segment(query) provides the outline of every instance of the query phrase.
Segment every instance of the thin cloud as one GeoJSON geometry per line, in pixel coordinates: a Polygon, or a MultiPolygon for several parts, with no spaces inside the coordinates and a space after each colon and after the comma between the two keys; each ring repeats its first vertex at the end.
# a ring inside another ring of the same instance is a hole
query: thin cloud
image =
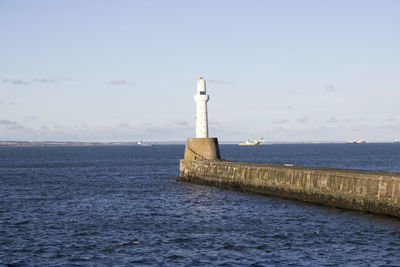
{"type": "Polygon", "coordinates": [[[287,120],[275,120],[277,121],[273,121],[272,124],[284,124],[290,122],[287,120]]]}
{"type": "Polygon", "coordinates": [[[327,120],[327,123],[331,123],[331,124],[339,122],[340,121],[336,118],[329,118],[331,119],[327,120]]]}
{"type": "Polygon", "coordinates": [[[303,117],[298,119],[295,121],[298,123],[305,123],[309,121],[309,118],[307,117],[303,117]]]}
{"type": "Polygon", "coordinates": [[[43,131],[51,131],[51,128],[45,125],[43,125],[39,128],[43,131]]]}
{"type": "Polygon", "coordinates": [[[178,121],[173,123],[177,124],[175,125],[182,126],[187,126],[190,124],[186,121],[178,121]]]}
{"type": "Polygon", "coordinates": [[[16,102],[0,102],[0,106],[15,106],[19,104],[16,102]]]}
{"type": "Polygon", "coordinates": [[[31,115],[31,116],[26,117],[24,120],[25,123],[29,123],[37,121],[39,118],[36,116],[31,115]]]}
{"type": "Polygon", "coordinates": [[[11,79],[5,78],[7,79],[3,79],[2,82],[5,83],[16,85],[27,85],[30,83],[28,82],[23,80],[15,79],[11,79]]]}
{"type": "MultiPolygon", "coordinates": [[[[37,78],[33,80],[33,82],[42,83],[51,83],[62,82],[73,81],[73,79],[72,78],[64,77],[60,77],[59,79],[47,78],[37,78]]],[[[27,85],[31,83],[32,82],[24,80],[16,79],[5,78],[1,80],[3,81],[1,82],[15,85],[27,85]]]]}
{"type": "Polygon", "coordinates": [[[121,79],[119,80],[113,80],[109,82],[111,85],[118,86],[135,86],[135,83],[133,82],[121,79]]]}
{"type": "Polygon", "coordinates": [[[231,81],[222,80],[214,79],[207,79],[207,82],[209,82],[217,84],[231,85],[236,84],[235,82],[231,81]]]}
{"type": "Polygon", "coordinates": [[[66,82],[75,81],[75,79],[70,77],[60,76],[58,80],[66,82]]]}
{"type": "Polygon", "coordinates": [[[17,123],[12,121],[0,119],[0,125],[12,125],[17,123]]]}
{"type": "Polygon", "coordinates": [[[330,84],[325,86],[325,90],[329,92],[334,92],[338,90],[335,86],[336,85],[330,84]]]}
{"type": "Polygon", "coordinates": [[[0,120],[0,127],[1,127],[14,130],[20,129],[24,129],[24,127],[16,122],[14,121],[7,120],[1,119],[0,120]]]}
{"type": "Polygon", "coordinates": [[[123,128],[127,128],[132,126],[127,123],[123,122],[122,122],[118,124],[117,127],[123,128]]]}
{"type": "Polygon", "coordinates": [[[34,80],[37,82],[42,83],[54,83],[58,81],[56,79],[42,78],[38,78],[34,80]]]}
{"type": "Polygon", "coordinates": [[[308,94],[304,91],[292,91],[287,93],[290,95],[297,96],[304,96],[308,94]]]}

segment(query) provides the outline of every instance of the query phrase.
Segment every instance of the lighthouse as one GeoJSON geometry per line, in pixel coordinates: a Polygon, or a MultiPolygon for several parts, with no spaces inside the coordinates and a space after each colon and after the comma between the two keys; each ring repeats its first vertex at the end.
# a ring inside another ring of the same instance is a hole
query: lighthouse
{"type": "Polygon", "coordinates": [[[206,94],[206,83],[204,78],[199,78],[197,81],[197,91],[194,97],[196,104],[196,134],[195,138],[188,138],[185,147],[184,160],[218,160],[221,158],[219,149],[218,138],[209,138],[208,127],[208,120],[207,103],[209,100],[209,95],[206,94]]]}
{"type": "Polygon", "coordinates": [[[207,103],[209,100],[209,95],[206,94],[206,83],[204,78],[199,78],[197,82],[197,93],[194,97],[194,99],[196,103],[196,138],[208,138],[208,122],[207,103]]]}

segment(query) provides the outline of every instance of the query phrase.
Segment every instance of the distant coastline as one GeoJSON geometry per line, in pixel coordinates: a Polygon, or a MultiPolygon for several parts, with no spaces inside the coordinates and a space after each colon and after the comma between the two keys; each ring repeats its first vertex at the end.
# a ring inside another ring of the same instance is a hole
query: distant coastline
{"type": "MultiPolygon", "coordinates": [[[[127,142],[94,142],[72,141],[0,141],[0,147],[10,146],[15,147],[22,147],[45,146],[133,146],[137,145],[137,141],[127,142]]],[[[346,141],[272,141],[271,144],[342,144],[346,143],[346,141]]],[[[186,141],[150,141],[145,143],[150,143],[156,145],[184,145],[186,141]]],[[[240,143],[240,141],[222,141],[218,143],[221,145],[236,144],[240,143]]],[[[390,142],[370,142],[373,143],[392,143],[390,142]]]]}
{"type": "MultiPolygon", "coordinates": [[[[0,147],[8,146],[19,147],[45,146],[128,146],[137,145],[137,142],[85,142],[63,141],[57,142],[59,141],[0,141],[0,147]]],[[[150,142],[153,144],[157,145],[180,144],[184,145],[184,141],[167,141],[165,142],[150,142]]]]}

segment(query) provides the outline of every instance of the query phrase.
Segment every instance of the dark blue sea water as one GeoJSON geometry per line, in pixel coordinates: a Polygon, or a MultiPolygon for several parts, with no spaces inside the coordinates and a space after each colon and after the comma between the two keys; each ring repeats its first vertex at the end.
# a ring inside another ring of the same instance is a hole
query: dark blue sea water
{"type": "MultiPolygon", "coordinates": [[[[205,265],[220,266],[322,265],[389,266],[400,264],[400,219],[330,208],[283,199],[224,190],[205,186],[178,182],[174,180],[179,171],[179,159],[183,157],[184,145],[146,147],[128,146],[98,147],[0,147],[0,265],[72,266],[111,265],[201,266],[205,265]]],[[[265,162],[317,166],[394,171],[400,172],[400,144],[374,144],[356,145],[324,144],[320,145],[272,145],[253,147],[242,147],[231,145],[221,145],[222,158],[233,160],[265,162]]]]}

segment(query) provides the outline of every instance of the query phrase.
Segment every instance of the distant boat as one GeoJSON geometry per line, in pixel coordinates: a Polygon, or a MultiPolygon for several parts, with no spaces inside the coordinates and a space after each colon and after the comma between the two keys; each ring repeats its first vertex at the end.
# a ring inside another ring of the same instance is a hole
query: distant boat
{"type": "Polygon", "coordinates": [[[400,140],[396,139],[395,141],[394,139],[394,143],[400,143],[400,140]]]}
{"type": "Polygon", "coordinates": [[[143,143],[142,139],[141,141],[140,139],[137,143],[137,145],[145,147],[150,147],[155,145],[153,144],[147,143],[143,143]]]}
{"type": "Polygon", "coordinates": [[[253,146],[261,144],[255,140],[253,141],[247,140],[247,141],[243,143],[240,143],[237,145],[242,146],[253,146]]]}
{"type": "Polygon", "coordinates": [[[360,140],[362,139],[358,140],[347,141],[347,144],[364,144],[367,142],[364,140],[360,140]]]}
{"type": "Polygon", "coordinates": [[[253,146],[263,144],[261,143],[265,142],[263,138],[259,139],[254,139],[253,141],[247,140],[247,141],[243,143],[239,143],[238,145],[243,146],[253,146]]]}

